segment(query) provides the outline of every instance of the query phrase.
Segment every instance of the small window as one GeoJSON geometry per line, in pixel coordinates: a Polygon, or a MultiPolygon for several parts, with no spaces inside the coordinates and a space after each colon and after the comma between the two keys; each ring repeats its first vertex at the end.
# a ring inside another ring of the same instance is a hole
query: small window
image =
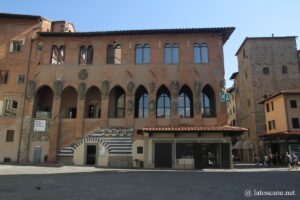
{"type": "Polygon", "coordinates": [[[266,111],[269,112],[270,112],[269,103],[267,103],[266,106],[266,111]]]}
{"type": "Polygon", "coordinates": [[[43,49],[43,43],[41,42],[37,44],[37,51],[42,51],[43,49]]]}
{"type": "Polygon", "coordinates": [[[245,73],[245,79],[247,79],[248,78],[247,71],[245,73]]]}
{"type": "Polygon", "coordinates": [[[20,84],[24,84],[25,82],[25,75],[18,75],[17,79],[17,83],[20,84]]]}
{"type": "Polygon", "coordinates": [[[23,45],[22,41],[12,41],[11,48],[11,52],[20,52],[21,50],[22,45],[23,45]]]}
{"type": "Polygon", "coordinates": [[[271,110],[274,111],[274,102],[271,102],[271,110]]]}
{"type": "Polygon", "coordinates": [[[7,157],[4,157],[3,161],[6,163],[7,163],[11,162],[11,158],[7,157]]]}
{"type": "Polygon", "coordinates": [[[79,64],[82,65],[89,65],[93,64],[93,46],[89,46],[86,48],[85,46],[81,46],[80,48],[79,55],[79,64]]]}
{"type": "Polygon", "coordinates": [[[287,66],[282,66],[282,74],[288,74],[288,71],[287,66]]]}
{"type": "Polygon", "coordinates": [[[13,100],[8,100],[6,101],[5,112],[5,116],[14,117],[15,117],[17,113],[18,103],[17,101],[13,100]]]}
{"type": "Polygon", "coordinates": [[[296,129],[300,128],[299,119],[300,118],[292,118],[292,126],[295,130],[296,129]]]}
{"type": "Polygon", "coordinates": [[[3,114],[3,111],[4,101],[2,100],[0,100],[0,116],[4,115],[3,114]]]}
{"type": "Polygon", "coordinates": [[[275,120],[272,120],[272,125],[273,129],[276,129],[276,125],[275,120]]]}
{"type": "Polygon", "coordinates": [[[13,130],[7,130],[6,135],[6,142],[13,142],[14,140],[14,135],[15,131],[13,130]]]}
{"type": "Polygon", "coordinates": [[[267,67],[263,67],[263,74],[269,74],[269,68],[267,67]]]}
{"type": "Polygon", "coordinates": [[[290,107],[293,108],[297,108],[297,101],[295,100],[291,100],[290,103],[290,107]]]}
{"type": "Polygon", "coordinates": [[[137,147],[137,154],[143,154],[143,147],[137,147]]]}
{"type": "Polygon", "coordinates": [[[268,121],[268,129],[271,130],[272,130],[272,125],[271,121],[268,121]]]}
{"type": "Polygon", "coordinates": [[[6,70],[0,70],[0,84],[7,84],[8,80],[8,71],[6,70]]]}

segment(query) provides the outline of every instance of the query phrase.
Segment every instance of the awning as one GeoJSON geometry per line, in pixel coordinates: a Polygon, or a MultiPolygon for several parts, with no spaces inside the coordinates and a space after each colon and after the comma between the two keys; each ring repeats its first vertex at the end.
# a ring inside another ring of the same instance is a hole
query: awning
{"type": "Polygon", "coordinates": [[[243,144],[243,149],[253,149],[254,146],[252,141],[247,140],[247,142],[246,140],[243,144]]]}
{"type": "Polygon", "coordinates": [[[233,147],[233,149],[243,149],[243,142],[241,141],[240,141],[236,142],[236,143],[233,147]]]}

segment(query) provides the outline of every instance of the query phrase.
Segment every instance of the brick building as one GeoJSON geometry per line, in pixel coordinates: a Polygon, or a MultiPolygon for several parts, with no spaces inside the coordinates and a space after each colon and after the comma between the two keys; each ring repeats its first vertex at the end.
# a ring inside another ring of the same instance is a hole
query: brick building
{"type": "Polygon", "coordinates": [[[300,89],[299,60],[296,43],[296,37],[292,36],[290,37],[264,37],[246,38],[236,53],[238,60],[238,76],[234,78],[236,94],[239,100],[238,99],[236,106],[237,110],[237,125],[249,129],[249,136],[243,134],[237,147],[244,149],[242,159],[248,161],[252,161],[254,158],[254,154],[258,153],[262,155],[265,153],[262,142],[259,142],[259,136],[266,132],[264,108],[262,104],[258,104],[256,103],[276,93],[281,90],[292,89],[300,89]]]}
{"type": "MultiPolygon", "coordinates": [[[[95,32],[75,32],[74,25],[63,21],[50,22],[47,20],[36,16],[40,29],[33,29],[34,23],[30,24],[27,38],[21,47],[21,52],[25,55],[20,62],[20,66],[26,64],[22,69],[26,80],[14,97],[8,98],[11,91],[15,91],[13,80],[1,85],[1,97],[3,101],[1,121],[14,121],[14,128],[7,124],[2,127],[1,134],[10,137],[12,128],[15,132],[16,144],[13,148],[20,151],[11,161],[30,162],[58,162],[79,165],[90,164],[100,166],[136,167],[199,168],[215,167],[220,168],[232,168],[231,155],[231,137],[242,134],[246,129],[226,126],[227,121],[226,104],[220,102],[219,95],[224,88],[224,71],[223,46],[235,28],[206,28],[182,29],[138,30],[95,32]]],[[[2,14],[3,24],[7,23],[7,16],[18,22],[28,20],[26,16],[2,14]]],[[[1,67],[6,65],[10,75],[15,63],[7,66],[8,60],[2,60],[1,67]]],[[[11,42],[13,38],[5,38],[0,41],[11,42]]],[[[12,24],[5,29],[14,29],[12,24]]]]}

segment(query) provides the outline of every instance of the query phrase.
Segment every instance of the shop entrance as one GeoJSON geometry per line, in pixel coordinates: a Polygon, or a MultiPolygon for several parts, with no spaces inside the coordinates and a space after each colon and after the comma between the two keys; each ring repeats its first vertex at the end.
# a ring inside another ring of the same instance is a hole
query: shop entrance
{"type": "Polygon", "coordinates": [[[89,165],[95,165],[96,163],[96,145],[87,145],[86,150],[86,164],[89,165]]]}
{"type": "Polygon", "coordinates": [[[218,150],[219,152],[219,144],[205,144],[195,143],[194,146],[194,151],[195,167],[196,169],[211,168],[219,168],[220,166],[218,150]]]}
{"type": "Polygon", "coordinates": [[[156,143],[155,146],[155,167],[158,168],[172,168],[172,144],[170,143],[156,143]]]}

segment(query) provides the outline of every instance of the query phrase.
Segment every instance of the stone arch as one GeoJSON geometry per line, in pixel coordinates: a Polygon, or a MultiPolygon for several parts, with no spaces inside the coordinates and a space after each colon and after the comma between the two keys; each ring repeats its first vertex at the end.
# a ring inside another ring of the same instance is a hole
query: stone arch
{"type": "Polygon", "coordinates": [[[35,95],[34,106],[33,112],[35,117],[51,117],[53,105],[53,101],[54,93],[51,87],[47,85],[41,85],[36,91],[35,95]]]}
{"type": "Polygon", "coordinates": [[[109,107],[109,113],[108,113],[110,118],[125,118],[125,111],[126,93],[125,91],[121,86],[117,85],[110,90],[109,97],[109,104],[108,109],[109,107]]]}
{"type": "Polygon", "coordinates": [[[61,97],[61,105],[60,109],[61,117],[64,118],[76,118],[77,114],[77,108],[78,94],[76,89],[72,86],[68,86],[63,89],[61,97]]]}

